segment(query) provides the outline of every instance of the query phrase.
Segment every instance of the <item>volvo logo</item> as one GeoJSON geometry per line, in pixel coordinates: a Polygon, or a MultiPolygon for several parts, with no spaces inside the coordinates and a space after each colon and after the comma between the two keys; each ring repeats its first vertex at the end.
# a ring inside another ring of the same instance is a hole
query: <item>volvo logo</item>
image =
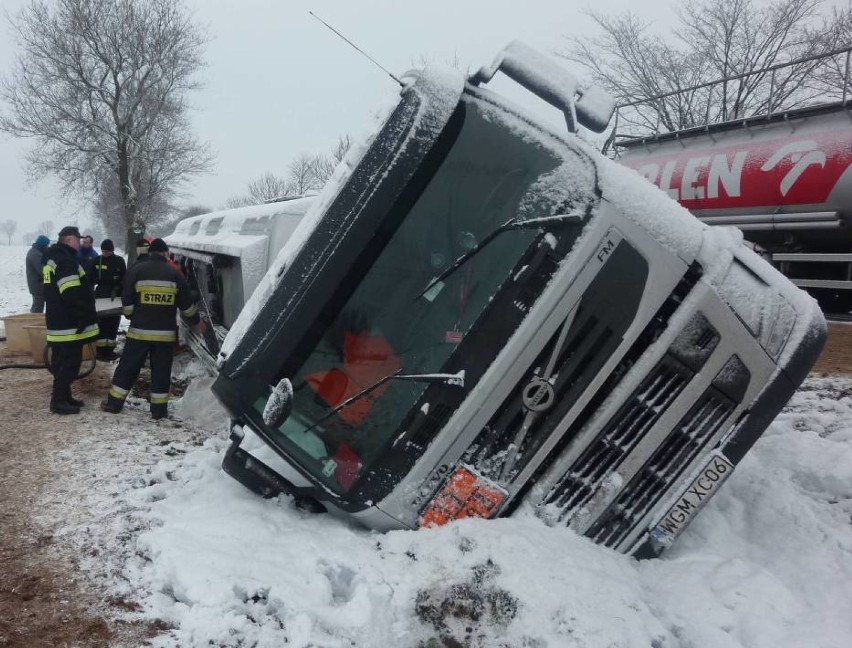
{"type": "Polygon", "coordinates": [[[522,400],[524,405],[528,410],[536,412],[542,412],[551,408],[555,400],[555,392],[553,387],[550,382],[540,377],[535,377],[524,388],[522,392],[522,400]]]}

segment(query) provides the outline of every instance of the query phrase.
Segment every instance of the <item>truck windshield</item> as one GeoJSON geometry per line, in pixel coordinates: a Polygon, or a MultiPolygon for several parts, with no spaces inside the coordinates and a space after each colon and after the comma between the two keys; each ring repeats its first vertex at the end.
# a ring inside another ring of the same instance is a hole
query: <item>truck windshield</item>
{"type": "MultiPolygon", "coordinates": [[[[331,322],[316,323],[325,331],[300,368],[291,376],[294,392],[292,415],[276,430],[267,430],[270,439],[319,481],[338,494],[346,493],[399,434],[399,426],[429,385],[418,382],[389,380],[329,417],[330,411],[374,383],[393,373],[424,374],[440,372],[468,335],[476,335],[477,319],[502,287],[523,273],[522,257],[545,237],[564,256],[582,229],[583,219],[568,225],[558,218],[553,226],[521,227],[502,233],[455,271],[436,281],[454,262],[509,219],[535,219],[582,211],[592,202],[593,172],[590,162],[558,142],[482,100],[464,94],[465,114],[463,126],[451,150],[386,246],[380,251],[362,280],[331,322]]],[[[257,400],[254,419],[261,419],[267,397],[257,400]]],[[[494,356],[506,340],[494,340],[494,356]]],[[[464,392],[475,386],[467,382],[464,392]]]]}

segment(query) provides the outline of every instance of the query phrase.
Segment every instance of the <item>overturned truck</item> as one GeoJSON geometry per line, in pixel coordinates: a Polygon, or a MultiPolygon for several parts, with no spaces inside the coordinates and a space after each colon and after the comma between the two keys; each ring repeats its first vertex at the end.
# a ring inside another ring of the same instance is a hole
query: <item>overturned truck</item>
{"type": "Polygon", "coordinates": [[[744,245],[739,230],[706,226],[637,174],[605,158],[577,133],[583,129],[605,130],[614,105],[606,97],[579,84],[553,61],[515,42],[490,66],[467,78],[455,71],[420,70],[405,75],[398,102],[366,143],[351,152],[322,194],[314,199],[231,328],[218,353],[214,391],[235,421],[224,470],[263,496],[291,493],[302,505],[349,518],[376,529],[414,528],[471,516],[492,517],[530,510],[551,525],[566,525],[604,545],[639,556],[654,556],[669,545],[726,479],[806,376],[825,340],[825,322],[815,302],[744,245]],[[568,132],[555,132],[484,85],[499,71],[564,112],[568,132]],[[260,438],[275,461],[262,461],[242,444],[247,434],[260,438]]]}

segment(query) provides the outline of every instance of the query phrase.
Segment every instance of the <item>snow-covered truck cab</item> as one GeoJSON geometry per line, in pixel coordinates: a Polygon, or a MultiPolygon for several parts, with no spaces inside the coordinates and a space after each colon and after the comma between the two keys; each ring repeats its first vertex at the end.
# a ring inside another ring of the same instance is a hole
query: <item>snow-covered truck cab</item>
{"type": "Polygon", "coordinates": [[[188,218],[180,222],[173,233],[166,238],[170,250],[189,280],[197,302],[203,310],[205,319],[212,326],[203,337],[186,326],[181,333],[199,357],[213,364],[222,341],[280,250],[292,234],[314,200],[313,195],[272,201],[264,204],[217,211],[188,218]]]}
{"type": "Polygon", "coordinates": [[[650,557],[666,547],[719,487],[804,378],[823,345],[825,324],[813,301],[743,245],[737,230],[709,228],[635,173],[606,159],[573,133],[555,133],[481,84],[498,69],[566,112],[568,125],[605,129],[611,105],[594,92],[585,92],[557,64],[515,43],[489,68],[466,80],[454,73],[424,71],[406,75],[398,104],[368,143],[352,155],[310,210],[246,306],[222,347],[214,390],[235,421],[224,469],[264,496],[285,492],[376,529],[413,528],[470,516],[491,517],[532,510],[549,524],[566,525],[620,551],[650,557]],[[248,430],[275,451],[276,470],[239,446],[248,430]]]}

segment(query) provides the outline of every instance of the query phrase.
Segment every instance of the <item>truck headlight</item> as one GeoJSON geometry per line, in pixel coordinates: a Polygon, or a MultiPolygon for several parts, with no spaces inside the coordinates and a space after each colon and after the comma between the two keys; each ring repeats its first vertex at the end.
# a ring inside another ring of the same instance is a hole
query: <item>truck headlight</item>
{"type": "Polygon", "coordinates": [[[766,352],[776,361],[784,347],[795,324],[797,315],[795,310],[781,294],[777,293],[765,305],[761,327],[760,342],[766,352]]]}

